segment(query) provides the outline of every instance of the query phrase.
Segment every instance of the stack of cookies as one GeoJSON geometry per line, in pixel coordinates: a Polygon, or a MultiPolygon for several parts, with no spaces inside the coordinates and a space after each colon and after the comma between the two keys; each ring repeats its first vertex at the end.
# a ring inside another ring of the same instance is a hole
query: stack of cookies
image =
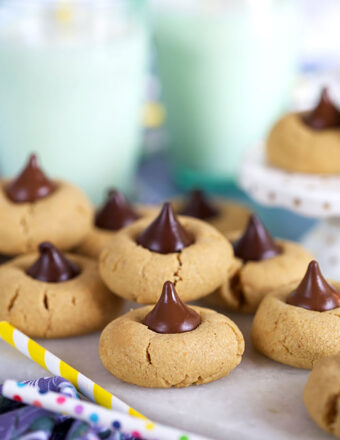
{"type": "Polygon", "coordinates": [[[171,204],[165,202],[158,215],[138,220],[116,233],[102,250],[99,260],[100,275],[108,288],[117,295],[128,300],[151,305],[130,312],[115,320],[104,329],[100,340],[99,353],[104,366],[113,374],[124,381],[147,387],[179,387],[209,382],[226,375],[240,363],[244,348],[244,339],[239,329],[230,319],[207,308],[188,306],[185,302],[205,298],[208,304],[218,304],[226,309],[254,313],[263,298],[274,290],[296,283],[300,280],[313,257],[298,244],[272,238],[260,220],[246,208],[240,205],[220,200],[209,200],[200,190],[194,190],[186,201],[177,199],[171,204]]]}
{"type": "Polygon", "coordinates": [[[99,330],[120,312],[122,301],[111,293],[99,277],[98,264],[94,259],[68,252],[84,242],[91,229],[93,214],[93,208],[83,192],[67,182],[49,179],[39,166],[36,156],[32,155],[24,169],[16,178],[1,182],[0,195],[0,252],[8,262],[0,266],[0,319],[9,321],[18,328],[33,337],[66,337],[99,330]]]}
{"type": "Polygon", "coordinates": [[[107,286],[117,295],[140,303],[153,305],[134,310],[114,321],[105,328],[100,339],[99,352],[104,366],[113,374],[124,381],[147,387],[180,387],[209,382],[226,375],[240,363],[244,348],[243,336],[235,324],[228,318],[209,309],[187,306],[184,302],[201,298],[215,290],[226,281],[233,258],[232,246],[222,234],[206,222],[190,217],[177,217],[170,203],[165,203],[157,217],[140,220],[122,230],[113,237],[100,255],[100,273],[107,286]]]}
{"type": "MultiPolygon", "coordinates": [[[[313,313],[322,313],[322,319],[337,333],[337,327],[333,318],[336,314],[332,293],[325,297],[326,304],[305,313],[300,303],[309,293],[310,285],[320,286],[322,277],[310,254],[298,244],[273,238],[259,219],[244,206],[233,202],[209,197],[199,190],[192,191],[187,198],[177,199],[160,207],[133,206],[118,190],[110,190],[103,205],[95,211],[83,193],[68,183],[48,178],[39,166],[37,159],[33,154],[21,173],[15,178],[2,182],[0,196],[2,215],[0,219],[0,251],[9,261],[0,267],[0,319],[5,319],[32,337],[67,337],[103,329],[99,345],[99,353],[104,366],[113,374],[124,381],[147,387],[180,387],[210,382],[228,374],[240,363],[244,350],[244,337],[232,319],[209,308],[187,305],[187,301],[204,299],[206,305],[217,304],[227,310],[251,314],[257,311],[252,332],[253,341],[258,350],[275,360],[297,366],[310,368],[314,359],[333,353],[335,349],[327,348],[321,332],[319,345],[312,350],[309,344],[318,325],[313,313]],[[290,333],[297,338],[299,333],[294,325],[296,315],[310,323],[310,336],[290,341],[290,333]],[[119,317],[124,299],[147,305],[119,317]],[[307,349],[305,354],[295,352],[295,344],[301,346],[302,341],[307,349]],[[313,285],[309,280],[310,272],[316,280],[313,285]],[[295,295],[289,295],[299,283],[295,295]],[[282,302],[286,296],[293,299],[282,302]]],[[[334,288],[324,280],[324,291],[334,288]]],[[[312,294],[311,303],[318,302],[312,294]]]]}

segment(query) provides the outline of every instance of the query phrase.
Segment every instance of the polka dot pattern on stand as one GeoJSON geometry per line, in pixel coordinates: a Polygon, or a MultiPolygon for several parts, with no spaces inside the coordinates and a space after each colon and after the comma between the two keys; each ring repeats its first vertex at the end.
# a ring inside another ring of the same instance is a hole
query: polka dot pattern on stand
{"type": "Polygon", "coordinates": [[[320,218],[335,217],[340,217],[340,175],[331,175],[327,176],[287,172],[269,165],[266,160],[264,145],[259,145],[258,147],[249,150],[244,159],[239,177],[239,182],[242,188],[257,201],[265,205],[273,205],[286,208],[303,215],[320,218]]]}

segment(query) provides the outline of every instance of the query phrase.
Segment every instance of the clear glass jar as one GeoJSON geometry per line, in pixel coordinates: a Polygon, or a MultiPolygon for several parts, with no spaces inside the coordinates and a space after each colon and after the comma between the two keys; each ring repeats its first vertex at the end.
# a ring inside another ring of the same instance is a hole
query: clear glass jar
{"type": "Polygon", "coordinates": [[[72,181],[85,189],[94,201],[98,201],[107,187],[115,186],[127,191],[131,189],[135,168],[139,153],[141,128],[141,107],[144,96],[145,76],[148,58],[148,36],[136,7],[136,2],[119,0],[12,0],[1,3],[0,10],[0,171],[5,176],[14,175],[25,161],[31,151],[38,152],[44,166],[50,174],[72,181]]]}
{"type": "Polygon", "coordinates": [[[151,9],[161,78],[168,119],[169,153],[173,161],[177,183],[185,187],[195,186],[218,187],[234,180],[245,148],[262,140],[273,121],[287,108],[297,68],[298,41],[298,0],[151,0],[151,9]]]}

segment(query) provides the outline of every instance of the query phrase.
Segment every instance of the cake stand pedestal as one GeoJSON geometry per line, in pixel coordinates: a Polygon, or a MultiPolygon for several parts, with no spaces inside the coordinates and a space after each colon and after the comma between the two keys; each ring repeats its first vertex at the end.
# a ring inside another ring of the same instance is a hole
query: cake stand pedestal
{"type": "Polygon", "coordinates": [[[244,159],[239,176],[239,182],[242,188],[254,199],[264,205],[282,207],[288,209],[304,216],[321,219],[317,226],[303,236],[302,244],[313,254],[320,264],[323,271],[329,278],[340,279],[340,177],[293,173],[282,171],[267,164],[263,145],[262,145],[248,151],[244,159]]]}

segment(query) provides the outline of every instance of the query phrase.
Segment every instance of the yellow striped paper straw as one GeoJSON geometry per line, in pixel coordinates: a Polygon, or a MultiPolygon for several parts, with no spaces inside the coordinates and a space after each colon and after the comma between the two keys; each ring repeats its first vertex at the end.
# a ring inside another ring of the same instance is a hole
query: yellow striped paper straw
{"type": "Polygon", "coordinates": [[[15,348],[20,352],[47,370],[54,375],[60,376],[71,382],[80,392],[90,400],[104,407],[112,409],[137,417],[147,420],[147,418],[118,398],[66,363],[20,331],[6,321],[0,321],[0,338],[15,348]]]}

